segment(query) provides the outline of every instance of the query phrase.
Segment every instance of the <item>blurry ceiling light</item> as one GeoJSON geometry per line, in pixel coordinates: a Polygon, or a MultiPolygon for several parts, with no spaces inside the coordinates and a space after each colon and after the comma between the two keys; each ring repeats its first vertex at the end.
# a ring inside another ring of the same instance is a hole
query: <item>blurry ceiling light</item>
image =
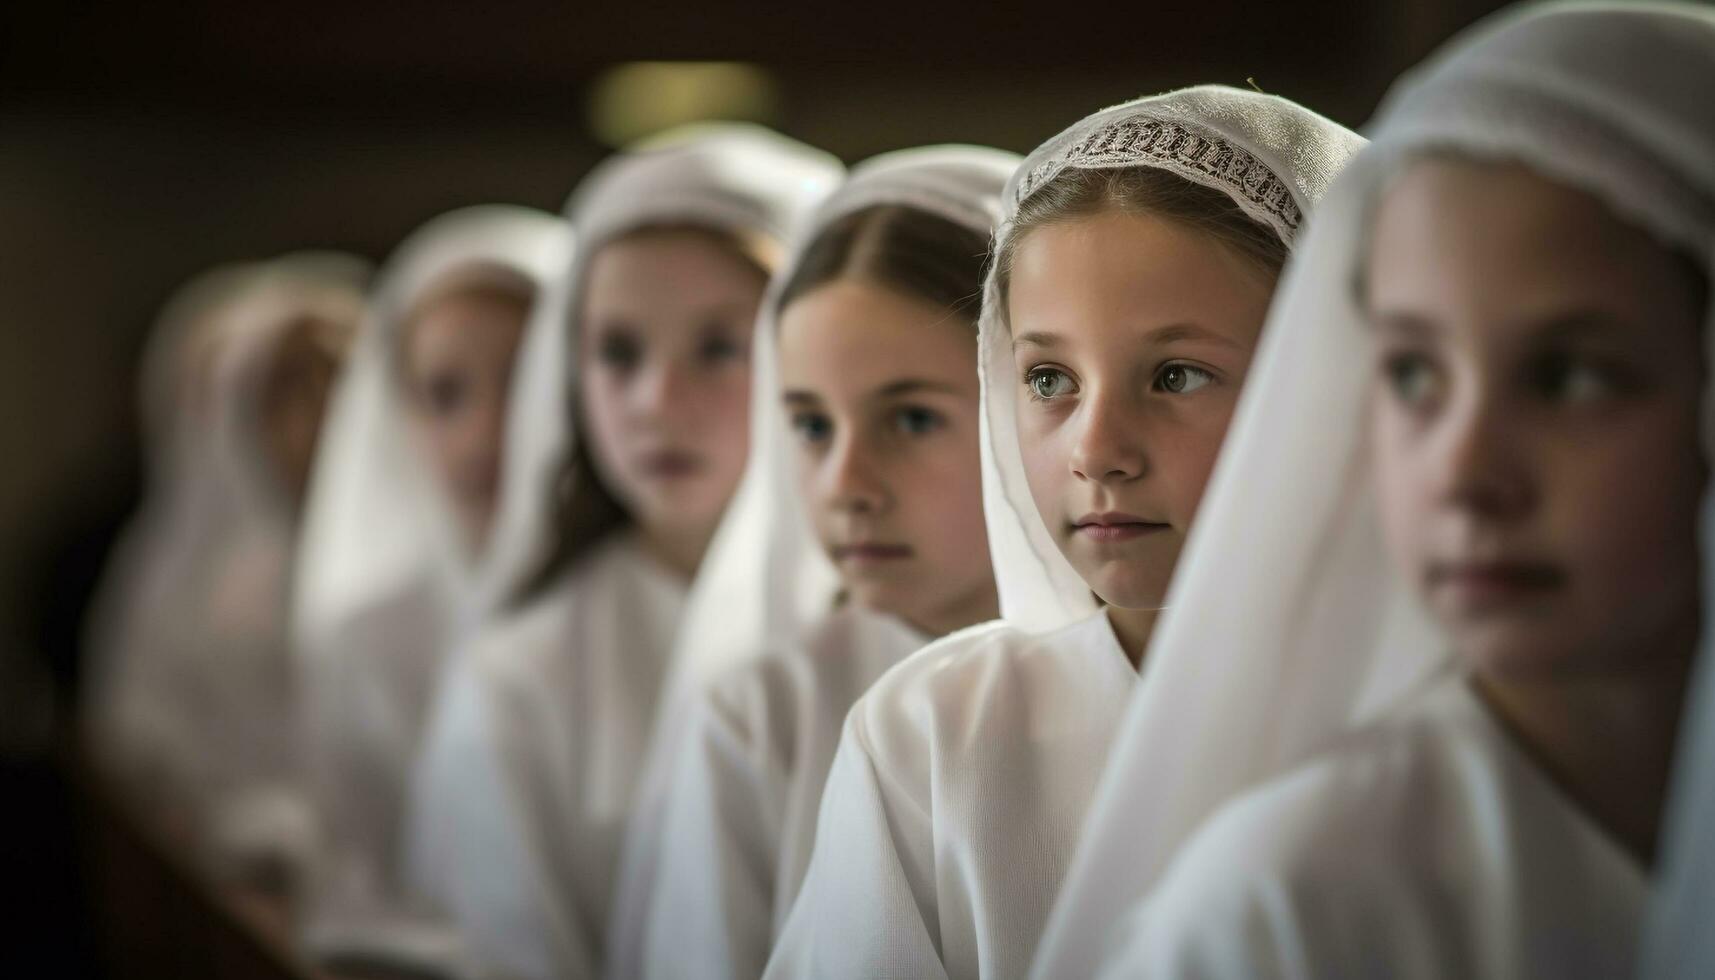
{"type": "Polygon", "coordinates": [[[776,85],[768,73],[756,65],[739,62],[657,62],[631,62],[612,68],[598,78],[592,90],[589,109],[592,131],[601,142],[618,147],[677,125],[706,120],[738,120],[773,124],[778,102],[776,85]]]}

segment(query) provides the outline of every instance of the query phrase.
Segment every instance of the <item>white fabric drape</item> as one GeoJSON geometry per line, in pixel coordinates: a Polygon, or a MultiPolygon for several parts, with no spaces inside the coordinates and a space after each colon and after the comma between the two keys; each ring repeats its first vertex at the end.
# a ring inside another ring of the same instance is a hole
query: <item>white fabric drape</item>
{"type": "Polygon", "coordinates": [[[415,766],[412,808],[406,819],[406,872],[418,900],[444,916],[461,954],[484,968],[527,977],[582,977],[599,972],[623,833],[666,681],[677,664],[674,648],[686,586],[647,556],[632,531],[617,531],[521,609],[504,601],[542,560],[551,535],[551,499],[574,445],[570,414],[576,373],[575,315],[585,262],[606,243],[640,227],[689,225],[785,243],[811,206],[837,182],[840,165],[827,155],[757,126],[703,124],[669,132],[603,162],[581,183],[566,207],[579,244],[578,261],[562,266],[529,327],[508,426],[507,469],[490,572],[482,585],[485,621],[462,647],[439,697],[426,750],[415,766]]]}
{"type": "MultiPolygon", "coordinates": [[[[1703,93],[1711,88],[1711,33],[1708,9],[1638,4],[1536,6],[1487,24],[1402,81],[1384,104],[1370,149],[1340,177],[1293,258],[1148,656],[1148,675],[1133,703],[1035,972],[1040,977],[1088,977],[1120,945],[1131,943],[1116,976],[1171,962],[1170,975],[1202,975],[1158,943],[1177,898],[1160,895],[1153,927],[1123,912],[1155,886],[1193,831],[1230,797],[1305,760],[1336,736],[1378,716],[1448,664],[1442,644],[1383,555],[1363,447],[1363,400],[1374,358],[1351,290],[1368,206],[1403,156],[1429,147],[1521,162],[1550,178],[1590,191],[1627,218],[1708,261],[1714,236],[1715,118],[1703,93]]],[[[1396,706],[1397,729],[1378,731],[1376,773],[1345,776],[1351,806],[1386,828],[1395,813],[1357,788],[1420,770],[1427,785],[1450,784],[1456,772],[1435,762],[1442,747],[1476,739],[1447,711],[1417,715],[1396,706]],[[1414,718],[1429,727],[1421,747],[1399,732],[1414,718]]],[[[1484,963],[1514,966],[1469,972],[1459,960],[1439,961],[1440,975],[1568,975],[1502,950],[1450,912],[1440,944],[1398,946],[1399,959],[1370,969],[1409,971],[1412,953],[1453,956],[1480,949],[1484,963]]],[[[1521,904],[1554,898],[1556,879],[1532,879],[1526,853],[1442,855],[1484,871],[1459,900],[1488,901],[1494,889],[1515,888],[1521,904]]],[[[1249,893],[1278,912],[1246,936],[1293,934],[1288,885],[1255,868],[1249,893]]],[[[1463,775],[1511,785],[1513,763],[1494,750],[1475,753],[1490,769],[1463,775]]],[[[1594,886],[1624,892],[1623,876],[1588,866],[1594,886]]],[[[1202,864],[1202,877],[1232,881],[1237,866],[1202,864]]],[[[1636,923],[1612,922],[1602,935],[1624,944],[1636,923]]],[[[1287,975],[1319,975],[1313,958],[1283,969],[1287,975]]],[[[1402,869],[1393,888],[1427,887],[1402,869]]],[[[1234,934],[1230,948],[1243,955],[1247,942],[1234,934]]],[[[1561,908],[1576,922],[1576,896],[1561,908]]],[[[1587,971],[1613,961],[1592,956],[1587,971]]],[[[1208,975],[1232,975],[1208,961],[1208,975]]],[[[1501,930],[1496,941],[1525,941],[1501,930]]],[[[1515,796],[1495,797],[1502,812],[1515,796]]],[[[1427,825],[1422,834],[1457,832],[1427,825]]],[[[1219,826],[1246,826],[1233,816],[1219,826]]]]}
{"type": "Polygon", "coordinates": [[[197,278],[177,292],[161,315],[144,358],[140,408],[147,459],[147,496],[106,573],[88,633],[92,654],[91,734],[96,752],[144,806],[179,812],[216,862],[266,855],[302,860],[308,832],[296,745],[292,664],[286,638],[288,595],[295,546],[296,508],[262,441],[259,401],[279,344],[290,328],[306,317],[353,329],[362,315],[366,263],[337,253],[300,253],[273,260],[221,267],[197,278]]]}
{"type": "Polygon", "coordinates": [[[796,448],[781,406],[777,358],[778,298],[808,249],[826,229],[847,216],[879,206],[904,206],[988,236],[998,215],[1001,191],[1021,158],[999,150],[940,145],[890,153],[861,163],[807,224],[763,307],[753,348],[752,447],[746,479],[698,576],[681,646],[712,687],[695,695],[674,749],[671,786],[635,818],[627,857],[647,859],[623,869],[621,895],[648,918],[643,928],[619,923],[614,932],[644,943],[646,951],[614,948],[612,976],[758,976],[808,862],[821,790],[847,708],[885,670],[928,640],[887,616],[855,607],[836,610],[837,574],[817,541],[797,491],[796,448]],[[716,670],[749,660],[716,678],[716,670]]]}
{"type": "MultiPolygon", "coordinates": [[[[1136,677],[1108,622],[1049,536],[1026,485],[1014,409],[1017,383],[998,283],[990,272],[978,337],[984,406],[984,505],[1004,621],[956,633],[904,661],[854,706],[826,784],[811,868],[769,965],[767,976],[1022,977],[1035,949],[1136,677]]],[[[1361,140],[1341,127],[1281,98],[1207,85],[1128,103],[1094,114],[1043,145],[1023,162],[1007,186],[997,241],[1006,241],[1019,201],[1061,169],[1155,166],[1223,192],[1290,244],[1301,217],[1361,140]]]]}
{"type": "Polygon", "coordinates": [[[475,609],[482,555],[469,553],[445,493],[418,448],[409,421],[400,360],[404,319],[419,299],[448,281],[486,267],[507,269],[540,286],[568,261],[569,238],[563,221],[543,212],[501,204],[456,210],[430,221],[399,246],[383,270],[348,368],[334,395],[318,453],[304,521],[293,611],[294,642],[304,682],[301,724],[323,841],[304,918],[304,941],[316,955],[369,955],[397,903],[397,825],[409,769],[422,735],[425,716],[447,652],[475,609]]]}

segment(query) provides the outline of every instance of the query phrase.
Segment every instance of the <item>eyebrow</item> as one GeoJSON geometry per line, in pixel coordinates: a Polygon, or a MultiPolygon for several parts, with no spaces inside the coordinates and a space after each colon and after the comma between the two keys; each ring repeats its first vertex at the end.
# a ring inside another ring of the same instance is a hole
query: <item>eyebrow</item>
{"type": "MultiPolygon", "coordinates": [[[[1144,330],[1141,337],[1154,344],[1164,344],[1182,341],[1194,341],[1214,344],[1235,349],[1242,349],[1245,345],[1238,341],[1210,329],[1191,323],[1176,323],[1144,330]]],[[[1055,334],[1039,331],[1022,334],[1014,338],[1012,346],[1015,351],[1021,347],[1051,348],[1063,344],[1062,338],[1055,334]]]]}
{"type": "MultiPolygon", "coordinates": [[[[928,379],[906,378],[889,382],[866,394],[867,399],[887,399],[925,392],[933,392],[957,396],[965,394],[957,385],[928,379]]],[[[814,392],[804,390],[790,389],[783,392],[782,398],[787,404],[810,405],[821,404],[822,398],[814,392]]]]}
{"type": "Polygon", "coordinates": [[[893,381],[880,387],[873,392],[871,397],[889,398],[922,392],[937,392],[955,395],[963,394],[960,388],[950,383],[926,379],[906,378],[893,381]]]}

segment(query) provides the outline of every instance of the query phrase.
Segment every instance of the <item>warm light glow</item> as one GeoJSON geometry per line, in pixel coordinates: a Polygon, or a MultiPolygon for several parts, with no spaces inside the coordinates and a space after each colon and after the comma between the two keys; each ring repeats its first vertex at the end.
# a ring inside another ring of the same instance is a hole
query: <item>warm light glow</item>
{"type": "Polygon", "coordinates": [[[591,127],[597,138],[611,146],[622,146],[674,126],[703,120],[739,120],[773,124],[778,101],[775,84],[766,71],[754,65],[738,62],[661,62],[631,62],[609,70],[594,83],[590,103],[591,127]]]}

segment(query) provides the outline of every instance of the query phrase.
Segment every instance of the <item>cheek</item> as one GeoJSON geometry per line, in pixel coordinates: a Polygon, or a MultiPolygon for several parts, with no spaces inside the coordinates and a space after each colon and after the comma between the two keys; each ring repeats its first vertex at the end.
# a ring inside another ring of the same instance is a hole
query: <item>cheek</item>
{"type": "Polygon", "coordinates": [[[1019,447],[1028,487],[1038,511],[1047,513],[1058,509],[1059,496],[1070,476],[1068,461],[1070,452],[1063,444],[1069,435],[1068,427],[1051,426],[1037,413],[1031,413],[1028,406],[1021,406],[1019,420],[1019,447]]]}
{"type": "Polygon", "coordinates": [[[1196,514],[1222,447],[1232,412],[1231,401],[1224,405],[1214,406],[1186,418],[1170,433],[1152,455],[1175,514],[1182,521],[1187,522],[1196,514]]]}
{"type": "Polygon", "coordinates": [[[1418,460],[1411,448],[1408,434],[1398,414],[1381,405],[1373,409],[1370,430],[1372,483],[1387,550],[1401,568],[1409,570],[1419,549],[1416,534],[1430,527],[1428,502],[1429,480],[1417,471],[1418,460]]]}
{"type": "Polygon", "coordinates": [[[913,500],[914,522],[925,538],[936,542],[938,552],[949,566],[979,568],[986,574],[990,567],[981,493],[980,461],[972,437],[971,446],[942,450],[934,465],[909,466],[902,472],[902,479],[910,482],[901,489],[913,500]]]}
{"type": "Polygon", "coordinates": [[[1697,515],[1706,480],[1689,431],[1677,439],[1615,437],[1605,445],[1583,443],[1564,447],[1548,460],[1550,469],[1543,477],[1544,492],[1551,494],[1554,531],[1562,548],[1589,574],[1611,583],[1612,588],[1634,591],[1641,585],[1657,592],[1674,592],[1675,578],[1689,578],[1696,564],[1697,515]]]}
{"type": "Polygon", "coordinates": [[[579,380],[579,405],[582,433],[589,445],[579,448],[588,453],[598,470],[611,480],[617,475],[622,454],[619,450],[625,441],[625,414],[622,408],[623,385],[604,371],[591,371],[584,374],[579,380]]]}

